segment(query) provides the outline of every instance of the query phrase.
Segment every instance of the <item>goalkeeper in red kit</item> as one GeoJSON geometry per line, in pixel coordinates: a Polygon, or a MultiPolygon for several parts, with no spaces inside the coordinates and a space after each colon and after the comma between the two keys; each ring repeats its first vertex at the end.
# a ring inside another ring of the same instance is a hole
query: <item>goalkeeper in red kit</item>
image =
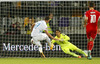
{"type": "Polygon", "coordinates": [[[92,2],[90,2],[89,5],[89,10],[85,12],[85,20],[84,27],[86,27],[86,33],[88,41],[87,46],[88,51],[88,55],[87,59],[91,60],[92,59],[91,52],[92,49],[94,45],[94,40],[98,32],[99,35],[100,33],[100,17],[99,19],[100,13],[96,10],[94,10],[95,4],[92,2]]]}

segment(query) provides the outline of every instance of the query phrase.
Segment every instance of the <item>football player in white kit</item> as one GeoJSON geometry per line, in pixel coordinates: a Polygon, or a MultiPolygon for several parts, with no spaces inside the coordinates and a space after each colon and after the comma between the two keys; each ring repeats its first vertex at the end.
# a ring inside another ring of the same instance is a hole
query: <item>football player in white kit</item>
{"type": "Polygon", "coordinates": [[[31,29],[31,37],[32,37],[31,42],[36,45],[39,46],[39,51],[42,57],[43,56],[45,58],[45,55],[43,54],[43,51],[42,51],[42,45],[41,44],[40,41],[45,40],[48,42],[49,45],[51,50],[52,50],[53,47],[53,44],[51,44],[51,40],[49,39],[51,38],[55,40],[59,40],[53,37],[52,35],[48,33],[48,31],[47,31],[47,26],[46,23],[48,23],[50,21],[50,18],[49,17],[45,17],[45,20],[41,20],[41,21],[36,22],[35,24],[32,25],[32,29],[31,29]],[[42,33],[43,31],[45,31],[45,33],[42,33]],[[48,36],[50,36],[48,37],[48,36]],[[49,37],[51,37],[49,38],[49,37]]]}

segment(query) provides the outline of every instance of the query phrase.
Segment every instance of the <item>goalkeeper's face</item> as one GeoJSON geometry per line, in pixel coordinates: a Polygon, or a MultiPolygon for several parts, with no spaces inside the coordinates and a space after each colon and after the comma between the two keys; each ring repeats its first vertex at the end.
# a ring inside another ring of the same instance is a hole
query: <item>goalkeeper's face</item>
{"type": "Polygon", "coordinates": [[[59,37],[60,36],[60,32],[58,31],[56,31],[56,36],[59,37]]]}

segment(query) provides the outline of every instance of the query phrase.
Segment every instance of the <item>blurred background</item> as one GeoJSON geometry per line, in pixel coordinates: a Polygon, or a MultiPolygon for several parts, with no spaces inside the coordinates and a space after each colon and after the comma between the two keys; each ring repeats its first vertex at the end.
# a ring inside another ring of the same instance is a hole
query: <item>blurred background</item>
{"type": "MultiPolygon", "coordinates": [[[[49,23],[47,24],[48,28],[48,32],[54,36],[55,36],[55,31],[58,27],[60,29],[62,33],[64,33],[70,37],[71,38],[70,42],[71,42],[80,48],[84,50],[88,49],[87,48],[87,44],[86,31],[84,27],[83,28],[84,18],[84,14],[88,9],[88,3],[91,1],[16,1],[12,2],[8,1],[10,2],[0,2],[0,56],[3,57],[40,57],[39,52],[36,50],[35,49],[34,45],[31,47],[30,48],[32,49],[30,52],[29,45],[31,45],[30,39],[31,41],[31,37],[30,35],[31,33],[30,28],[31,30],[31,25],[36,22],[42,20],[47,16],[50,16],[51,19],[49,23]]],[[[45,42],[44,40],[42,43],[44,47],[44,53],[46,56],[47,57],[71,57],[68,55],[64,54],[60,48],[56,48],[52,51],[49,50],[49,48],[45,42]]],[[[95,41],[94,48],[92,53],[94,57],[100,57],[100,35],[97,35],[97,37],[95,41]]],[[[100,1],[94,1],[95,5],[95,9],[99,11],[100,11],[100,1]]],[[[57,45],[56,43],[55,45],[57,45]]]]}

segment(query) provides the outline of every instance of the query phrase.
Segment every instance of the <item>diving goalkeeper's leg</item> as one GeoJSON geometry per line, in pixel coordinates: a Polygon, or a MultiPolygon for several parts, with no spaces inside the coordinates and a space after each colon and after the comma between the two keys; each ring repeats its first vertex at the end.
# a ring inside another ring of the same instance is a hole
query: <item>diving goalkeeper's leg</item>
{"type": "Polygon", "coordinates": [[[79,58],[81,58],[81,56],[69,51],[69,49],[67,47],[66,49],[62,49],[65,53],[73,56],[79,58]]]}
{"type": "Polygon", "coordinates": [[[76,51],[86,56],[84,57],[87,57],[87,54],[83,51],[81,49],[78,48],[74,50],[76,51]]]}
{"type": "Polygon", "coordinates": [[[81,58],[81,56],[76,54],[72,52],[68,52],[65,54],[68,54],[78,58],[81,58]]]}

